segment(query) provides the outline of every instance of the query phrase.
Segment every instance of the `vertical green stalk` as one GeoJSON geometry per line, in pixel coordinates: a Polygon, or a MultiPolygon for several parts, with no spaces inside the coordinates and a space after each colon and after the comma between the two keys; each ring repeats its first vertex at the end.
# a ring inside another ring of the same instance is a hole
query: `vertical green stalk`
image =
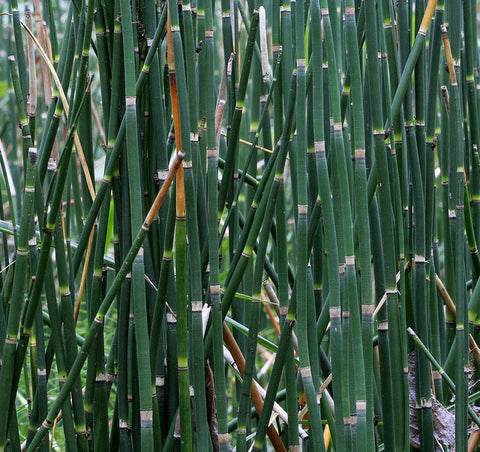
{"type": "MultiPolygon", "coordinates": [[[[186,201],[186,213],[188,244],[188,256],[190,264],[190,285],[189,297],[192,313],[192,317],[190,329],[192,335],[191,338],[192,356],[204,357],[203,343],[202,310],[202,284],[199,227],[199,216],[197,210],[198,201],[201,197],[199,191],[203,189],[203,171],[200,164],[199,139],[197,131],[198,125],[197,117],[198,111],[198,95],[197,82],[195,74],[195,52],[191,4],[188,0],[183,3],[182,16],[185,41],[185,73],[188,91],[189,109],[190,146],[191,152],[186,157],[184,168],[184,174],[186,201]]],[[[208,428],[207,405],[205,383],[205,365],[202,359],[192,360],[192,381],[195,395],[194,400],[194,408],[199,444],[206,448],[210,447],[210,434],[208,428]]],[[[209,17],[209,4],[207,4],[206,13],[205,51],[208,51],[209,41],[213,41],[213,28],[208,27],[209,17]]],[[[207,114],[214,108],[210,101],[210,109],[207,108],[207,114]]],[[[207,134],[210,129],[207,123],[207,134]]],[[[213,67],[213,61],[209,64],[213,67]]],[[[209,80],[213,80],[213,74],[209,80]]],[[[201,76],[199,82],[203,82],[201,76]]]]}
{"type": "Polygon", "coordinates": [[[228,451],[230,447],[229,442],[227,419],[227,400],[223,352],[223,320],[220,287],[218,239],[218,213],[221,208],[218,202],[218,192],[217,159],[220,142],[220,134],[216,135],[217,125],[215,115],[215,95],[213,82],[214,78],[214,48],[213,11],[211,2],[207,2],[205,9],[205,38],[206,66],[208,71],[206,75],[206,98],[207,142],[207,162],[208,168],[207,172],[208,196],[208,236],[209,258],[209,285],[212,308],[212,327],[214,335],[213,346],[213,364],[215,380],[217,420],[218,424],[218,442],[220,451],[228,451]]]}
{"type": "MultiPolygon", "coordinates": [[[[426,246],[426,252],[430,254],[430,284],[431,288],[430,299],[431,339],[432,349],[437,357],[441,360],[441,339],[444,328],[442,324],[443,316],[439,314],[444,310],[439,308],[438,297],[436,293],[435,282],[437,267],[434,263],[435,231],[435,221],[436,217],[435,210],[436,188],[435,176],[434,172],[436,140],[435,135],[435,126],[437,119],[437,111],[436,107],[438,99],[439,74],[441,43],[442,45],[441,26],[443,19],[444,7],[443,0],[440,0],[437,4],[431,37],[428,86],[425,130],[426,134],[426,196],[425,200],[426,206],[425,211],[427,215],[425,232],[426,246]]],[[[444,401],[441,380],[436,373],[432,372],[433,374],[436,398],[440,401],[444,401]]]]}
{"type": "MultiPolygon", "coordinates": [[[[176,269],[177,315],[177,352],[179,391],[180,423],[182,433],[181,438],[182,450],[192,450],[192,424],[190,402],[188,355],[187,267],[185,192],[184,181],[184,171],[182,167],[177,175],[176,196],[176,211],[177,221],[175,241],[176,269]]],[[[178,107],[188,104],[188,93],[186,83],[183,53],[178,14],[176,3],[169,2],[170,25],[167,24],[168,42],[168,57],[172,111],[174,115],[175,135],[177,151],[184,150],[186,159],[184,166],[188,169],[192,164],[192,159],[190,143],[190,122],[188,109],[178,107]]]]}
{"type": "MultiPolygon", "coordinates": [[[[137,124],[135,78],[135,60],[131,8],[128,0],[122,0],[121,5],[124,64],[125,75],[126,129],[126,144],[128,167],[129,174],[128,179],[130,207],[131,234],[135,234],[142,223],[143,216],[142,211],[142,192],[140,170],[139,146],[137,140],[137,124]]],[[[135,258],[132,267],[132,276],[131,295],[133,299],[133,309],[135,317],[135,334],[136,354],[138,362],[140,402],[141,434],[142,449],[149,450],[153,449],[153,415],[150,385],[151,379],[150,372],[149,343],[145,287],[144,276],[145,272],[144,265],[144,255],[143,250],[135,258]]]]}
{"type": "MultiPolygon", "coordinates": [[[[336,230],[328,168],[324,132],[324,108],[322,54],[322,46],[314,46],[311,62],[313,66],[313,89],[314,143],[317,160],[317,173],[320,199],[322,204],[322,208],[324,227],[327,277],[328,281],[328,295],[331,326],[330,330],[332,375],[333,379],[333,389],[335,400],[335,448],[343,451],[345,447],[345,439],[343,422],[345,415],[343,410],[342,375],[342,337],[340,285],[339,262],[337,245],[336,230]]],[[[312,31],[317,38],[321,33],[319,12],[320,1],[312,2],[312,31]]]]}
{"type": "Polygon", "coordinates": [[[404,397],[401,385],[393,386],[389,349],[394,348],[389,345],[389,324],[395,329],[398,318],[395,313],[398,298],[395,279],[396,271],[394,243],[394,227],[391,197],[389,172],[383,134],[381,103],[378,98],[378,86],[380,86],[380,74],[378,58],[377,23],[375,19],[374,1],[366,0],[366,30],[367,64],[371,111],[374,152],[377,168],[376,172],[378,183],[377,187],[379,203],[382,243],[377,245],[382,247],[385,270],[385,284],[388,312],[384,307],[379,311],[378,320],[379,349],[380,353],[380,368],[382,388],[382,398],[385,432],[384,442],[387,449],[401,447],[402,434],[401,438],[396,438],[395,426],[401,432],[401,422],[406,422],[402,417],[398,420],[394,413],[403,413],[403,404],[394,407],[393,398],[394,394],[404,397]],[[394,314],[391,319],[390,314],[394,314]]]}
{"type": "Polygon", "coordinates": [[[350,312],[352,320],[353,335],[352,339],[355,364],[356,396],[357,424],[357,450],[368,450],[373,449],[373,388],[371,379],[366,377],[366,372],[373,364],[371,360],[372,355],[369,349],[372,338],[372,332],[371,313],[373,308],[371,299],[372,283],[372,276],[370,260],[370,235],[368,219],[367,184],[365,161],[365,128],[363,110],[363,96],[361,82],[360,64],[358,53],[357,29],[355,19],[355,9],[353,1],[348,1],[346,5],[345,22],[346,44],[348,55],[351,78],[351,90],[350,94],[352,103],[351,108],[355,171],[355,200],[356,222],[359,247],[358,251],[359,261],[362,315],[362,326],[360,326],[360,316],[358,310],[358,306],[354,301],[350,306],[350,312]]]}
{"type": "Polygon", "coordinates": [[[451,229],[454,241],[454,261],[456,278],[455,289],[456,320],[455,349],[455,373],[456,395],[455,404],[456,410],[455,421],[456,433],[455,444],[456,450],[462,451],[467,450],[467,404],[468,386],[465,370],[468,366],[468,323],[464,280],[465,276],[465,268],[464,211],[462,187],[464,182],[464,152],[453,152],[453,149],[462,149],[461,130],[462,132],[461,89],[458,82],[460,78],[460,9],[451,2],[447,2],[448,18],[450,25],[448,38],[446,28],[442,28],[445,51],[450,78],[449,137],[449,214],[452,224],[451,229]]]}
{"type": "MultiPolygon", "coordinates": [[[[407,146],[412,176],[412,220],[415,224],[413,248],[415,265],[414,270],[413,302],[414,306],[415,323],[423,340],[427,341],[429,336],[428,322],[424,322],[428,317],[428,292],[426,288],[426,280],[427,268],[425,242],[425,177],[423,173],[425,164],[422,160],[424,156],[421,151],[424,147],[424,137],[419,145],[414,127],[414,120],[410,84],[408,82],[404,102],[405,126],[407,137],[407,146]]],[[[416,348],[416,359],[415,363],[416,375],[416,397],[417,417],[420,428],[422,449],[433,450],[434,439],[433,432],[431,383],[430,370],[427,359],[416,348]]],[[[410,59],[410,42],[405,38],[400,37],[400,60],[405,72],[410,59]]],[[[423,50],[423,43],[427,29],[423,18],[417,33],[417,38],[414,45],[419,58],[423,50]]],[[[417,66],[419,73],[415,72],[415,85],[416,91],[423,87],[423,66],[417,66]]],[[[398,11],[400,24],[407,22],[406,4],[398,11]]],[[[414,104],[420,114],[419,121],[423,121],[422,110],[423,106],[414,104]]],[[[420,101],[417,95],[416,101],[420,101]]]]}
{"type": "Polygon", "coordinates": [[[305,116],[306,106],[305,36],[304,0],[299,0],[296,4],[295,28],[296,46],[296,66],[297,70],[296,89],[296,106],[297,144],[296,149],[297,179],[298,183],[297,192],[298,203],[297,208],[298,215],[296,219],[296,282],[297,306],[297,332],[299,347],[300,369],[309,412],[309,422],[311,433],[312,448],[319,451],[324,450],[323,433],[321,426],[320,412],[318,407],[310,362],[308,343],[308,326],[307,265],[308,261],[307,242],[308,206],[307,184],[300,182],[307,172],[306,161],[306,120],[305,116]]]}

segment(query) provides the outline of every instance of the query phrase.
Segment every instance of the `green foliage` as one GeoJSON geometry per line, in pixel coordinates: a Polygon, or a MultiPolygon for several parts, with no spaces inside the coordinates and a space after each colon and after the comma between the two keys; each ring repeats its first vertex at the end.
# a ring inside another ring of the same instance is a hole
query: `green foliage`
{"type": "Polygon", "coordinates": [[[436,450],[439,441],[445,450],[466,451],[472,425],[480,422],[471,405],[478,402],[480,278],[480,189],[478,65],[479,59],[475,1],[296,0],[193,2],[108,0],[11,2],[0,12],[0,164],[0,450],[82,450],[238,450],[313,450],[317,451],[436,450]],[[32,8],[32,30],[27,30],[27,8],[32,8]]]}

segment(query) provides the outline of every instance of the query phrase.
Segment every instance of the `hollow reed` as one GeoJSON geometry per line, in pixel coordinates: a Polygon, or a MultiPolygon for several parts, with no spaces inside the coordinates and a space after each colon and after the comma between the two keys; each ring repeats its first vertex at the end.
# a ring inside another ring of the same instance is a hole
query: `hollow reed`
{"type": "Polygon", "coordinates": [[[40,1],[11,0],[1,8],[0,97],[0,255],[0,388],[0,450],[117,450],[313,450],[317,451],[430,450],[471,450],[478,437],[470,433],[478,419],[469,397],[478,382],[480,193],[477,1],[471,0],[320,0],[150,1],[108,0],[40,1]],[[456,393],[454,413],[445,414],[452,390],[456,393]],[[448,425],[439,426],[438,415],[446,416],[448,425]],[[442,428],[456,433],[448,440],[442,428]]]}

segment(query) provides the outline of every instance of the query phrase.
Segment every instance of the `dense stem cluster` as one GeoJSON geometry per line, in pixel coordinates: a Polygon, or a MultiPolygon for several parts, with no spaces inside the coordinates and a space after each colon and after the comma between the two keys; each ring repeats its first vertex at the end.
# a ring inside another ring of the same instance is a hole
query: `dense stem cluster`
{"type": "Polygon", "coordinates": [[[94,0],[12,0],[1,10],[0,119],[0,450],[194,451],[265,450],[358,451],[447,450],[466,451],[475,449],[479,436],[472,427],[480,423],[475,407],[480,373],[480,254],[480,188],[477,2],[473,0],[231,0],[212,1],[94,0]]]}

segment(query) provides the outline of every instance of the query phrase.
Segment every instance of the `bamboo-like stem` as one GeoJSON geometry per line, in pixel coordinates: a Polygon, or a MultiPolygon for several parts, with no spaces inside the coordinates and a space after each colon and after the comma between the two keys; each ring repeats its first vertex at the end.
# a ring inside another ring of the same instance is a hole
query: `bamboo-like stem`
{"type": "MultiPolygon", "coordinates": [[[[454,258],[457,278],[455,285],[455,296],[457,309],[455,342],[456,346],[455,377],[457,391],[455,424],[457,432],[455,445],[458,450],[465,450],[467,446],[466,426],[467,422],[466,410],[467,400],[467,381],[464,369],[468,364],[467,315],[465,292],[464,284],[459,282],[463,280],[465,273],[464,256],[464,212],[462,187],[464,183],[464,156],[456,153],[449,155],[449,191],[451,199],[449,209],[452,226],[454,258]]],[[[446,26],[442,25],[442,33],[447,63],[449,69],[450,81],[449,146],[457,146],[460,142],[461,120],[460,87],[458,83],[460,51],[459,35],[460,31],[460,10],[452,10],[450,2],[448,11],[451,22],[450,34],[447,36],[446,26]]]]}
{"type": "Polygon", "coordinates": [[[223,320],[220,287],[218,240],[218,218],[219,204],[217,187],[218,183],[218,176],[217,157],[219,153],[220,141],[219,127],[223,113],[222,101],[225,97],[224,89],[220,91],[218,104],[215,109],[215,95],[213,83],[214,47],[213,11],[211,3],[207,2],[205,10],[205,59],[207,71],[206,78],[206,91],[205,100],[207,127],[207,144],[206,148],[207,158],[208,216],[208,248],[210,270],[209,275],[209,287],[212,306],[212,329],[214,333],[214,338],[212,350],[213,356],[213,366],[215,373],[214,379],[216,392],[216,399],[215,403],[217,411],[218,435],[218,446],[220,451],[228,451],[231,447],[228,433],[226,385],[224,370],[222,327],[223,320]]]}
{"type": "Polygon", "coordinates": [[[300,1],[296,3],[297,11],[295,22],[296,54],[296,67],[297,71],[296,86],[296,107],[297,143],[296,151],[294,154],[297,167],[296,177],[298,182],[297,197],[296,240],[297,253],[296,262],[297,318],[298,326],[297,333],[299,345],[300,370],[309,411],[312,447],[319,451],[325,450],[320,413],[316,399],[316,386],[319,382],[313,380],[310,353],[308,341],[308,305],[310,301],[307,295],[308,287],[307,283],[308,245],[307,235],[308,213],[307,186],[301,182],[302,175],[306,173],[306,158],[307,142],[305,114],[306,106],[306,92],[305,43],[304,37],[305,29],[304,2],[300,1]]]}
{"type": "Polygon", "coordinates": [[[367,64],[369,75],[369,88],[374,152],[377,168],[378,185],[377,186],[382,236],[381,242],[375,245],[383,252],[384,280],[380,274],[376,274],[376,289],[383,286],[388,294],[387,301],[387,307],[379,311],[378,324],[381,381],[382,387],[382,403],[385,426],[384,439],[387,448],[401,447],[403,437],[397,438],[396,432],[402,422],[406,422],[403,418],[396,420],[395,413],[403,412],[398,399],[405,397],[399,385],[393,385],[398,381],[393,378],[393,370],[389,350],[394,350],[394,346],[390,344],[391,337],[390,328],[395,332],[397,320],[396,308],[397,302],[397,296],[395,280],[396,270],[395,266],[396,262],[393,244],[393,236],[394,226],[390,186],[390,180],[387,157],[382,129],[382,114],[378,99],[374,99],[376,87],[380,84],[380,70],[378,61],[377,28],[374,20],[371,16],[373,9],[373,3],[369,0],[366,3],[366,39],[368,60],[367,64]],[[393,234],[388,236],[383,234],[393,234]]]}
{"type": "MultiPolygon", "coordinates": [[[[141,225],[143,216],[142,201],[142,193],[139,152],[137,137],[136,92],[134,83],[135,79],[134,42],[132,23],[131,6],[128,1],[122,0],[121,4],[124,68],[125,72],[126,134],[126,145],[128,168],[130,176],[129,180],[130,222],[132,244],[135,238],[135,233],[141,225]]],[[[141,449],[149,450],[153,449],[153,415],[151,391],[148,326],[144,277],[145,272],[143,247],[141,248],[132,265],[131,289],[133,309],[135,320],[135,340],[138,370],[139,390],[139,399],[141,438],[141,449]]]]}
{"type": "MultiPolygon", "coordinates": [[[[414,259],[415,265],[414,272],[413,299],[416,327],[423,341],[427,341],[429,336],[427,325],[420,320],[428,317],[429,302],[424,302],[429,293],[426,288],[427,263],[425,259],[427,255],[425,233],[426,222],[425,199],[425,179],[423,174],[425,165],[423,149],[425,140],[422,136],[420,144],[417,140],[417,134],[414,128],[414,121],[411,90],[409,82],[404,101],[405,127],[407,139],[406,143],[410,164],[412,168],[412,209],[414,210],[416,229],[412,239],[412,248],[415,255],[414,259]]],[[[417,381],[416,402],[420,408],[417,416],[419,423],[423,426],[421,434],[421,445],[427,450],[433,450],[434,444],[434,439],[431,403],[431,382],[430,367],[425,357],[416,348],[416,363],[417,381]]],[[[405,71],[408,66],[411,53],[414,49],[409,50],[410,44],[405,33],[400,37],[400,58],[405,71]]],[[[416,37],[422,37],[421,33],[426,33],[425,24],[427,19],[426,14],[435,12],[427,7],[426,13],[416,37]]],[[[423,67],[419,67],[418,76],[415,80],[417,89],[422,85],[423,67]]],[[[422,52],[423,44],[418,40],[417,48],[418,58],[422,52]]],[[[407,19],[407,11],[404,6],[401,12],[404,24],[407,19]]],[[[424,105],[418,105],[419,111],[424,111],[424,105]]],[[[418,95],[416,101],[420,101],[418,95]]]]}
{"type": "MultiPolygon", "coordinates": [[[[177,174],[176,193],[176,233],[175,238],[177,310],[177,364],[178,368],[180,420],[182,450],[192,450],[192,426],[190,402],[188,355],[187,295],[187,275],[186,264],[187,260],[186,239],[186,223],[184,173],[183,166],[177,174]]],[[[186,89],[182,61],[181,45],[179,29],[177,6],[169,3],[168,8],[167,32],[168,40],[168,56],[170,92],[174,122],[177,152],[186,149],[190,149],[185,133],[189,126],[188,112],[179,108],[180,100],[186,101],[186,89]]],[[[191,154],[186,152],[187,162],[191,163],[191,154]]]]}
{"type": "Polygon", "coordinates": [[[358,57],[358,44],[353,2],[348,2],[346,6],[346,22],[347,46],[351,71],[351,92],[353,124],[355,171],[355,184],[357,188],[355,192],[355,204],[357,215],[356,223],[358,228],[361,283],[362,292],[361,296],[362,316],[362,325],[360,325],[360,316],[357,303],[350,303],[350,311],[352,318],[354,355],[357,359],[355,366],[357,372],[355,377],[357,397],[355,403],[357,414],[357,450],[370,450],[373,446],[373,426],[371,422],[373,410],[373,388],[365,375],[367,370],[371,367],[371,353],[364,349],[371,340],[371,321],[370,314],[372,309],[371,292],[370,237],[368,218],[366,214],[368,210],[366,194],[365,142],[362,86],[361,88],[360,63],[358,57]]]}

